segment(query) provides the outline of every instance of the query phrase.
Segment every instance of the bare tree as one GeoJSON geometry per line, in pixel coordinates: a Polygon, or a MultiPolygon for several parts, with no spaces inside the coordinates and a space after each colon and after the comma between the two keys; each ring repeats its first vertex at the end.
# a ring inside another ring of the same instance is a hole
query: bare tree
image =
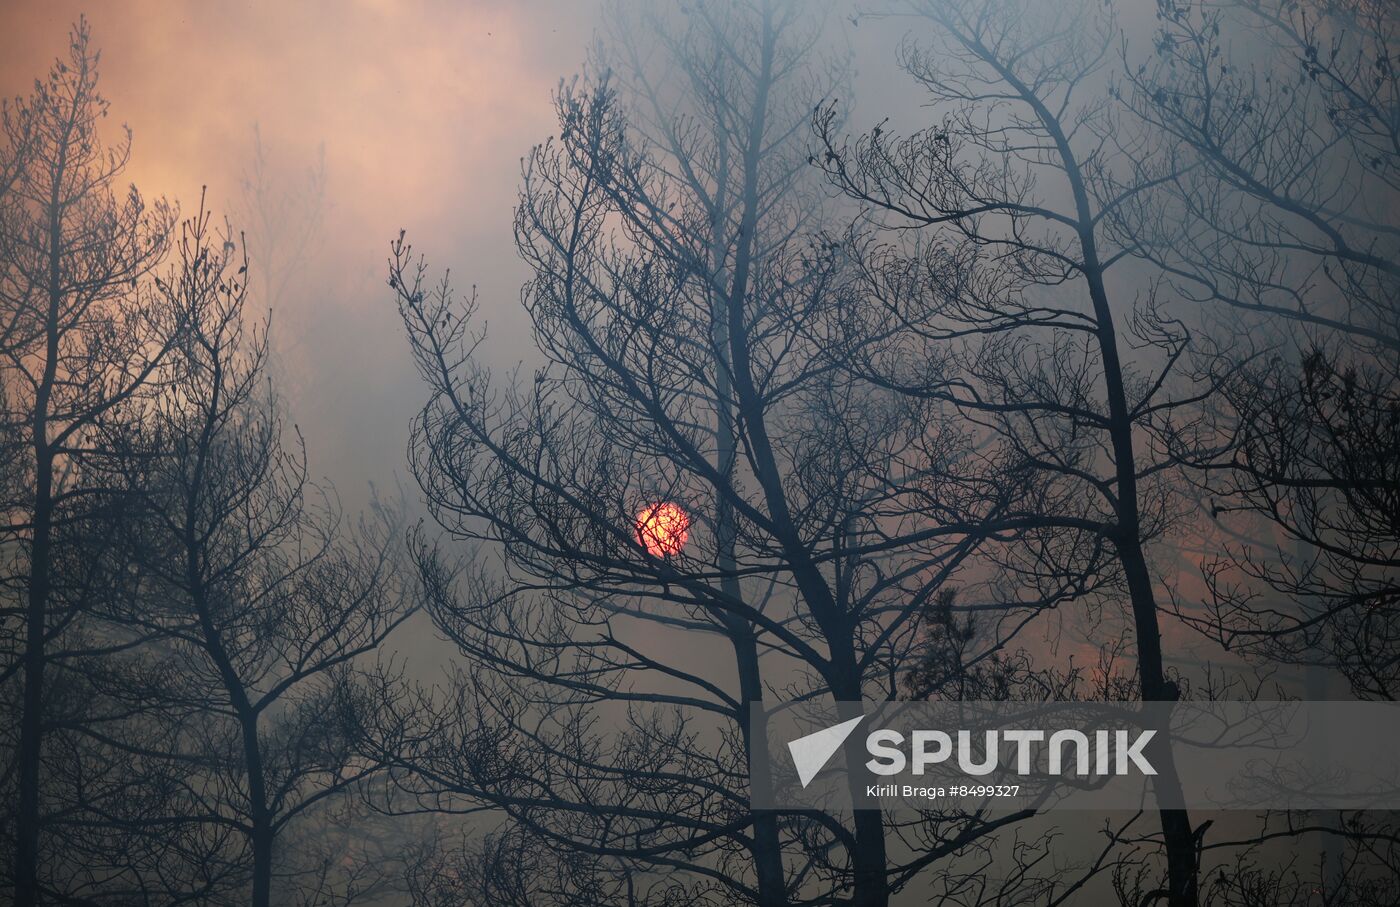
{"type": "MultiPolygon", "coordinates": [[[[1146,254],[1170,275],[1178,292],[1210,314],[1217,333],[1242,339],[1215,369],[1232,372],[1200,428],[1177,437],[1173,453],[1190,468],[1221,540],[1196,562],[1205,587],[1180,596],[1178,609],[1188,625],[1257,663],[1306,665],[1310,679],[1339,672],[1361,698],[1393,699],[1400,679],[1400,641],[1393,613],[1400,559],[1400,478],[1394,457],[1400,389],[1400,335],[1397,331],[1396,211],[1399,89],[1392,58],[1400,20],[1389,3],[1233,1],[1220,3],[1160,4],[1152,56],[1128,62],[1129,100],[1140,119],[1166,138],[1155,156],[1178,174],[1169,184],[1171,203],[1133,228],[1146,254]]],[[[1395,882],[1390,823],[1367,816],[1324,814],[1266,830],[1263,841],[1308,837],[1322,846],[1315,880],[1258,867],[1253,876],[1279,890],[1317,890],[1330,899],[1366,902],[1395,882]]]]}
{"type": "Polygon", "coordinates": [[[1235,373],[1213,411],[1208,445],[1183,437],[1178,454],[1194,467],[1228,544],[1205,562],[1207,608],[1189,612],[1189,621],[1229,648],[1284,662],[1333,665],[1362,697],[1394,699],[1400,679],[1400,633],[1392,606],[1400,597],[1400,477],[1394,452],[1400,437],[1400,280],[1397,205],[1400,193],[1400,80],[1392,58],[1400,31],[1400,18],[1391,4],[1362,2],[1289,3],[1241,0],[1221,4],[1170,3],[1160,9],[1154,56],[1133,70],[1131,100],[1138,115],[1172,140],[1174,205],[1139,229],[1149,255],[1171,274],[1180,293],[1224,314],[1221,330],[1253,335],[1261,353],[1235,373]]]}
{"type": "Polygon", "coordinates": [[[69,51],[27,99],[6,112],[3,174],[12,181],[4,197],[5,226],[0,258],[4,340],[3,379],[6,429],[22,439],[23,497],[7,498],[4,549],[6,553],[4,683],[22,685],[12,726],[19,728],[6,785],[17,807],[8,816],[15,903],[30,906],[40,898],[42,857],[58,843],[44,839],[49,819],[41,802],[46,762],[61,763],[69,757],[67,747],[47,747],[48,731],[72,716],[53,712],[82,702],[51,694],[49,671],[70,643],[93,590],[90,571],[61,571],[60,566],[73,561],[78,529],[104,492],[83,483],[92,474],[84,462],[103,455],[90,444],[101,423],[147,393],[162,361],[180,335],[179,313],[144,279],[164,254],[173,214],[162,201],[149,208],[133,187],[120,198],[112,190],[128,159],[131,137],[108,149],[97,133],[108,106],[97,92],[97,58],[85,20],[72,31],[69,51]]]}
{"type": "Polygon", "coordinates": [[[200,872],[246,879],[245,897],[253,904],[328,902],[334,889],[342,900],[357,867],[300,866],[295,855],[278,846],[297,822],[324,821],[355,785],[380,769],[357,742],[371,681],[364,662],[414,610],[397,568],[400,527],[387,510],[347,531],[333,492],[310,482],[299,436],[287,445],[277,401],[265,374],[267,323],[246,321],[247,258],[239,259],[233,236],[216,236],[204,209],[182,227],[178,263],[160,287],[188,312],[188,333],[172,359],[173,381],[143,412],[128,479],[142,503],[141,518],[127,530],[123,557],[140,576],[131,599],[111,619],[145,641],[122,668],[131,710],[143,716],[114,741],[174,789],[164,813],[140,821],[213,837],[221,846],[201,856],[200,872]]]}
{"type": "MultiPolygon", "coordinates": [[[[830,87],[805,61],[814,38],[795,3],[700,7],[631,38],[586,80],[563,88],[557,99],[561,134],[528,157],[516,220],[517,245],[535,275],[523,295],[546,366],[530,382],[499,387],[481,361],[474,300],[458,302],[447,279],[433,285],[400,236],[389,270],[417,363],[433,394],[414,431],[415,471],[439,525],[501,557],[474,571],[431,549],[421,558],[434,620],[478,667],[461,675],[449,713],[470,720],[419,732],[407,748],[419,795],[439,809],[444,793],[495,804],[545,845],[585,854],[589,886],[610,871],[607,900],[776,903],[849,894],[855,903],[879,904],[933,866],[956,875],[945,861],[1018,818],[952,814],[902,827],[867,809],[848,822],[829,814],[755,814],[748,804],[748,773],[766,766],[766,740],[746,736],[749,710],[765,696],[898,697],[902,654],[916,640],[920,611],[977,548],[979,529],[1025,490],[964,449],[961,432],[928,403],[892,393],[850,374],[823,338],[840,320],[842,248],[813,236],[823,213],[810,185],[803,140],[814,100],[830,87]],[[671,502],[690,515],[689,539],[674,550],[649,551],[637,517],[657,502],[671,502]],[[668,54],[681,88],[652,81],[650,52],[668,54]]],[[[1018,603],[1031,613],[1064,591],[1018,603]]],[[[1020,525],[1009,519],[999,527],[1013,539],[1020,525]]]]}
{"type": "MultiPolygon", "coordinates": [[[[1075,542],[1030,553],[1048,571],[1066,552],[1101,547],[1113,555],[1097,583],[1126,597],[1135,643],[1137,687],[1143,700],[1176,700],[1181,690],[1166,668],[1162,645],[1160,576],[1154,577],[1148,546],[1166,531],[1175,510],[1164,437],[1186,404],[1215,392],[1214,375],[1197,382],[1185,365],[1194,346],[1190,323],[1164,309],[1151,283],[1134,297],[1114,292],[1110,277],[1139,254],[1118,224],[1150,206],[1153,190],[1170,176],[1135,166],[1142,139],[1116,110],[1104,65],[1117,31],[1109,12],[1078,5],[1040,14],[1023,3],[912,3],[937,36],[927,45],[910,40],[901,49],[901,65],[927,90],[939,117],[934,125],[900,139],[884,123],[852,143],[839,138],[834,106],[819,111],[815,129],[824,152],[815,160],[839,188],[889,225],[916,237],[896,244],[856,242],[868,291],[923,349],[921,367],[869,357],[865,370],[872,380],[908,394],[950,405],[983,434],[992,448],[1042,476],[1038,525],[1070,535],[1075,542]]],[[[1197,830],[1179,807],[1180,791],[1170,753],[1163,747],[1157,787],[1168,872],[1160,893],[1174,906],[1198,900],[1197,830]]]]}

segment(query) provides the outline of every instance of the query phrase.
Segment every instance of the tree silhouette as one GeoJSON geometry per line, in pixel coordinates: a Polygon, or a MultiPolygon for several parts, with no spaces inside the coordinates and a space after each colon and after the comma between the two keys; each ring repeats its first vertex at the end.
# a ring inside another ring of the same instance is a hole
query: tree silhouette
{"type": "MultiPolygon", "coordinates": [[[[1334,675],[1361,699],[1394,700],[1400,685],[1400,79],[1393,57],[1400,12],[1384,0],[1159,0],[1152,18],[1091,1],[925,0],[834,18],[793,0],[607,6],[583,71],[552,94],[557,133],[524,156],[511,231],[528,276],[520,297],[532,341],[522,355],[488,337],[479,300],[416,254],[401,230],[389,253],[388,281],[426,397],[409,434],[409,462],[428,517],[409,528],[401,502],[347,517],[331,485],[315,480],[269,337],[274,315],[295,294],[328,207],[323,161],[298,182],[281,180],[258,134],[235,207],[252,228],[246,238],[201,199],[191,217],[122,187],[131,132],[109,130],[86,20],[48,74],[0,118],[0,843],[6,892],[16,904],[730,905],[889,904],[912,898],[961,905],[1395,903],[1400,837],[1386,812],[1186,813],[1170,746],[1152,743],[1156,812],[1063,821],[1033,797],[1000,814],[974,802],[924,809],[754,808],[756,789],[795,782],[770,717],[831,702],[849,718],[876,702],[1323,698],[1334,675]],[[875,31],[925,104],[865,90],[851,61],[875,31]],[[449,655],[387,654],[421,606],[449,655]]],[[[847,765],[868,758],[859,733],[844,743],[847,765]]]]}
{"type": "MultiPolygon", "coordinates": [[[[458,300],[447,278],[434,283],[400,236],[389,271],[418,367],[433,394],[413,434],[415,473],[439,525],[501,558],[469,567],[431,545],[420,560],[434,620],[471,660],[448,712],[467,722],[417,733],[408,756],[424,800],[452,793],[498,806],[542,843],[589,855],[587,888],[611,871],[607,897],[780,903],[840,891],[874,905],[949,856],[979,847],[983,836],[1020,818],[957,813],[889,826],[878,810],[859,810],[850,822],[825,814],[756,814],[748,807],[748,772],[767,770],[766,740],[746,736],[748,711],[765,696],[895,697],[922,609],[977,548],[983,526],[1026,490],[966,450],[959,430],[934,410],[850,374],[834,346],[845,262],[840,245],[815,237],[823,207],[811,184],[803,136],[824,79],[803,61],[814,39],[793,4],[757,3],[660,22],[557,95],[560,135],[529,155],[516,218],[517,245],[534,274],[523,296],[546,365],[529,382],[500,385],[483,365],[474,299],[458,300]],[[683,508],[691,519],[688,544],[669,558],[649,554],[633,526],[638,514],[662,500],[683,508]],[[681,87],[655,80],[645,56],[665,47],[681,87]],[[608,734],[592,715],[604,707],[624,728],[608,734]]],[[[1065,591],[1013,605],[1031,613],[1065,591]]],[[[1010,518],[997,526],[1011,540],[1023,527],[1010,518]]]]}
{"type": "Polygon", "coordinates": [[[287,445],[278,404],[266,375],[268,321],[249,323],[244,312],[248,263],[230,237],[217,237],[204,210],[182,227],[178,265],[161,286],[189,312],[188,329],[171,362],[176,377],[143,414],[128,479],[142,503],[139,518],[127,527],[123,558],[141,578],[114,620],[146,641],[123,668],[132,711],[146,713],[115,746],[143,759],[150,772],[178,777],[175,796],[158,823],[233,840],[203,857],[201,870],[227,864],[229,876],[246,872],[249,903],[324,900],[323,879],[277,849],[293,824],[322,812],[381,768],[358,743],[370,690],[380,687],[363,662],[414,610],[398,569],[400,527],[387,509],[347,531],[332,491],[309,482],[300,435],[287,445]]]}
{"type": "MultiPolygon", "coordinates": [[[[1175,171],[1167,204],[1132,227],[1146,256],[1168,273],[1178,294],[1200,305],[1226,352],[1210,368],[1229,377],[1206,408],[1203,422],[1174,439],[1173,450],[1198,488],[1218,542],[1197,558],[1204,589],[1179,596],[1177,609],[1187,624],[1257,664],[1305,664],[1311,678],[1339,672],[1359,698],[1393,699],[1397,685],[1396,567],[1400,562],[1400,473],[1396,473],[1397,381],[1400,377],[1396,253],[1397,79],[1390,57],[1400,23],[1391,5],[1365,2],[1290,3],[1242,0],[1219,4],[1171,3],[1159,6],[1153,56],[1125,67],[1128,100],[1137,116],[1165,140],[1156,149],[1157,166],[1175,171]]],[[[1323,842],[1320,881],[1290,879],[1286,871],[1258,870],[1260,884],[1319,890],[1329,899],[1371,901],[1395,881],[1394,856],[1384,844],[1391,823],[1361,814],[1329,814],[1312,821],[1287,818],[1288,833],[1323,842]],[[1381,875],[1363,871],[1369,861],[1381,875]]]]}
{"type": "Polygon", "coordinates": [[[1210,444],[1181,443],[1180,456],[1192,465],[1230,544],[1203,563],[1209,593],[1205,611],[1191,610],[1190,621],[1227,647],[1285,662],[1308,663],[1323,659],[1343,672],[1358,696],[1391,699],[1397,691],[1396,567],[1400,564],[1400,480],[1396,460],[1400,335],[1395,326],[1400,286],[1395,211],[1400,142],[1395,116],[1399,86],[1390,58],[1400,21],[1387,4],[1238,2],[1221,5],[1171,4],[1160,14],[1155,58],[1134,71],[1132,100],[1139,115],[1171,139],[1181,177],[1172,183],[1174,206],[1140,231],[1150,251],[1187,297],[1236,317],[1219,330],[1254,336],[1249,367],[1237,368],[1212,414],[1210,444]],[[1221,31],[1253,33],[1255,42],[1234,49],[1221,31]]]}
{"type": "Polygon", "coordinates": [[[21,689],[13,699],[14,762],[5,779],[15,806],[6,821],[16,904],[33,905],[40,898],[42,867],[62,864],[62,843],[44,837],[50,819],[40,799],[48,778],[68,774],[69,746],[51,744],[50,731],[77,721],[85,698],[49,671],[63,658],[93,657],[82,638],[80,620],[95,587],[92,572],[73,567],[87,518],[104,505],[107,490],[86,484],[105,451],[94,444],[104,421],[116,419],[148,393],[167,353],[178,342],[182,327],[179,311],[144,279],[163,256],[174,215],[162,201],[148,207],[133,187],[119,197],[112,190],[128,160],[131,137],[108,149],[97,134],[108,105],[97,92],[97,58],[85,20],[72,31],[69,50],[29,97],[6,111],[4,237],[0,255],[0,303],[3,307],[5,426],[22,454],[14,468],[23,474],[22,494],[6,499],[6,594],[3,679],[8,690],[21,689]]]}
{"type": "MultiPolygon", "coordinates": [[[[1163,658],[1160,594],[1147,549],[1163,533],[1174,510],[1163,437],[1184,405],[1215,392],[1211,379],[1192,387],[1184,363],[1194,347],[1189,325],[1163,307],[1152,288],[1138,301],[1115,294],[1109,275],[1138,253],[1117,225],[1152,204],[1153,189],[1170,177],[1134,167],[1138,138],[1101,86],[1115,27],[1110,13],[1080,5],[1057,8],[1052,19],[1016,3],[915,3],[935,36],[929,44],[906,42],[900,62],[927,92],[940,119],[905,139],[891,134],[883,124],[852,142],[839,137],[834,105],[819,109],[814,128],[823,153],[815,160],[838,188],[901,231],[919,230],[913,242],[856,241],[868,294],[883,303],[889,320],[924,348],[914,367],[872,357],[863,368],[873,381],[911,396],[948,404],[986,436],[990,446],[1041,476],[1038,506],[1027,518],[1065,539],[1032,552],[1043,571],[1055,574],[1068,552],[1111,552],[1106,571],[1089,587],[1125,593],[1134,632],[1137,682],[1143,700],[1174,701],[1180,694],[1163,658]]],[[[1161,748],[1157,788],[1167,863],[1165,893],[1173,906],[1197,903],[1197,831],[1179,808],[1180,790],[1169,750],[1161,748]]]]}

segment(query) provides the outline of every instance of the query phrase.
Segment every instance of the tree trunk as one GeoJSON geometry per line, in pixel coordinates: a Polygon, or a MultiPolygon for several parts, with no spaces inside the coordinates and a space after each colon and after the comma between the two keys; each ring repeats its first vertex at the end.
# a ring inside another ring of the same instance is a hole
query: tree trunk
{"type": "MultiPolygon", "coordinates": [[[[762,701],[762,689],[755,635],[750,628],[739,620],[730,621],[729,632],[734,646],[739,672],[742,712],[739,718],[748,755],[751,786],[771,787],[769,746],[766,732],[760,727],[755,735],[750,727],[749,714],[752,707],[762,701]]],[[[766,810],[753,810],[753,855],[757,879],[758,901],[761,907],[784,907],[787,903],[785,879],[776,813],[766,810]]]]}
{"type": "Polygon", "coordinates": [[[43,689],[48,608],[51,590],[54,454],[49,438],[49,408],[58,370],[62,297],[61,255],[63,239],[60,194],[67,163],[67,142],[60,143],[48,208],[48,246],[44,371],[36,389],[31,424],[31,446],[35,463],[35,482],[23,666],[24,686],[18,758],[19,805],[16,817],[15,870],[16,907],[33,907],[38,901],[38,867],[40,836],[40,795],[43,725],[43,689]]]}
{"type": "MultiPolygon", "coordinates": [[[[52,514],[52,458],[41,444],[36,487],[23,665],[24,687],[18,758],[19,799],[18,803],[14,869],[17,907],[33,907],[38,901],[38,875],[40,804],[39,793],[43,722],[42,710],[46,623],[50,585],[52,514]]],[[[36,419],[36,427],[43,423],[36,419]]]]}
{"type": "MultiPolygon", "coordinates": [[[[1139,685],[1144,702],[1175,702],[1178,692],[1165,679],[1159,623],[1153,590],[1141,541],[1141,525],[1132,434],[1133,420],[1127,403],[1113,320],[1092,235],[1080,234],[1085,256],[1085,269],[1095,313],[1109,412],[1109,432],[1113,452],[1117,495],[1115,548],[1127,582],[1135,629],[1139,685]]],[[[1186,810],[1178,808],[1161,808],[1160,817],[1168,863],[1168,902],[1171,907],[1194,907],[1198,903],[1196,842],[1186,810]]],[[[1181,804],[1182,793],[1169,740],[1160,733],[1151,757],[1158,773],[1152,781],[1160,804],[1181,804]]]]}
{"type": "Polygon", "coordinates": [[[260,748],[258,743],[256,716],[249,716],[249,720],[242,722],[252,824],[250,841],[253,859],[252,878],[251,907],[270,907],[274,832],[271,813],[268,809],[260,748]]]}
{"type": "MultiPolygon", "coordinates": [[[[854,846],[850,853],[853,880],[851,904],[855,907],[887,907],[889,900],[886,845],[882,811],[878,809],[855,809],[853,813],[854,823],[854,846]]],[[[843,633],[838,629],[832,634],[830,644],[832,694],[838,703],[862,703],[862,692],[854,648],[854,635],[849,630],[843,633]]],[[[852,734],[842,746],[848,770],[847,780],[853,803],[859,802],[864,793],[859,776],[852,769],[865,759],[864,734],[852,734]]],[[[862,714],[863,709],[840,710],[838,720],[844,721],[862,714]]]]}
{"type": "MultiPolygon", "coordinates": [[[[269,805],[258,728],[258,713],[250,700],[226,649],[209,607],[207,591],[200,577],[198,550],[192,530],[194,509],[191,504],[186,531],[187,567],[192,596],[199,619],[204,647],[219,674],[240,728],[244,774],[247,785],[249,830],[248,837],[253,860],[251,907],[270,907],[270,899],[274,837],[273,815],[269,805]]],[[[196,477],[203,470],[202,459],[196,477]]]]}
{"type": "MultiPolygon", "coordinates": [[[[1179,694],[1164,676],[1160,628],[1152,585],[1143,550],[1133,437],[1134,417],[1128,406],[1114,320],[1104,281],[1105,269],[1097,252],[1096,221],[1080,166],[1059,121],[1037,96],[1002,65],[1000,71],[1032,107],[1054,142],[1074,198],[1078,239],[1082,254],[1082,270],[1090,292],[1109,414],[1109,432],[1113,458],[1116,488],[1114,545],[1127,582],[1135,629],[1139,683],[1143,701],[1175,701],[1179,694]]],[[[1171,907],[1194,907],[1198,903],[1196,841],[1185,809],[1160,809],[1160,817],[1168,865],[1168,902],[1171,907]]],[[[1152,780],[1160,804],[1182,804],[1181,787],[1167,737],[1159,733],[1153,756],[1158,773],[1152,780]]]]}
{"type": "MultiPolygon", "coordinates": [[[[763,690],[755,635],[752,627],[741,618],[730,616],[725,619],[727,633],[734,648],[740,687],[740,713],[737,717],[746,747],[751,785],[769,786],[770,760],[767,735],[762,729],[754,736],[749,719],[754,705],[762,702],[763,690]]],[[[783,907],[787,902],[784,870],[776,816],[772,811],[753,812],[753,855],[757,880],[759,902],[762,907],[783,907]]],[[[715,304],[713,337],[720,366],[716,381],[718,471],[725,481],[732,480],[737,448],[731,400],[728,323],[721,304],[715,304]]],[[[735,572],[736,566],[734,552],[737,524],[733,505],[722,492],[717,494],[716,513],[718,560],[724,594],[733,600],[742,600],[742,589],[735,572]]],[[[722,267],[723,253],[716,241],[715,268],[722,267]]]]}
{"type": "MultiPolygon", "coordinates": [[[[1138,671],[1143,700],[1155,702],[1174,702],[1178,694],[1174,687],[1166,682],[1163,672],[1160,637],[1150,579],[1138,537],[1135,532],[1132,539],[1120,542],[1120,560],[1127,574],[1139,652],[1138,671]]],[[[1198,903],[1196,842],[1187,811],[1179,808],[1160,808],[1159,813],[1168,862],[1168,904],[1172,907],[1194,907],[1198,903]]],[[[1160,804],[1182,803],[1182,792],[1169,739],[1162,733],[1149,744],[1150,758],[1158,773],[1152,780],[1160,804]]]]}
{"type": "MultiPolygon", "coordinates": [[[[776,537],[790,565],[799,592],[827,640],[831,661],[827,671],[832,693],[837,701],[860,702],[861,692],[851,628],[839,613],[838,606],[824,578],[797,534],[780,476],[776,455],[767,431],[762,400],[754,383],[745,311],[758,224],[760,165],[763,153],[774,62],[774,34],[770,8],[765,6],[754,105],[748,121],[748,134],[744,143],[741,211],[732,280],[726,306],[731,376],[754,465],[755,477],[763,495],[776,537]]],[[[853,904],[862,907],[886,907],[888,900],[883,816],[879,810],[858,810],[855,814],[855,846],[851,854],[853,874],[853,904]]]]}

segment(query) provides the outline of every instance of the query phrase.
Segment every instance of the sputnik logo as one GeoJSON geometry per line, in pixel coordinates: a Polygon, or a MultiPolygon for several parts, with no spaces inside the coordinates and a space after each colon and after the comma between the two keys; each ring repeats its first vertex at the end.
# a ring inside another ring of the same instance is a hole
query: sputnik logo
{"type": "Polygon", "coordinates": [[[802,787],[805,789],[865,717],[862,715],[791,741],[787,744],[802,787]]]}
{"type": "MultiPolygon", "coordinates": [[[[1158,774],[1144,751],[1158,731],[1150,729],[1139,732],[1135,740],[1128,729],[1094,729],[1092,743],[1088,734],[1073,728],[1050,731],[1039,729],[990,729],[980,732],[985,741],[980,758],[974,752],[973,731],[914,730],[908,737],[911,753],[905,755],[906,734],[885,727],[867,733],[864,747],[872,758],[863,764],[866,770],[878,776],[892,776],[907,772],[916,776],[924,775],[928,767],[954,761],[963,774],[978,776],[992,774],[998,767],[1002,743],[1015,749],[1014,769],[1009,765],[1003,770],[1024,776],[1032,774],[1035,757],[1035,744],[1043,744],[1048,753],[1048,774],[1058,778],[1070,763],[1077,775],[1128,775],[1134,770],[1147,777],[1158,774]]],[[[788,742],[788,746],[802,788],[806,788],[866,716],[861,715],[788,742]]]]}

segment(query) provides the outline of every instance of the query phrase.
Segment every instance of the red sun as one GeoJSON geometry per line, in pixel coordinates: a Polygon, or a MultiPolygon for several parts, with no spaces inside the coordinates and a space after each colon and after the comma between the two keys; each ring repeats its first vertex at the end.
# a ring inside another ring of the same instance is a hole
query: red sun
{"type": "Polygon", "coordinates": [[[690,516],[678,505],[668,501],[647,506],[636,517],[636,528],[638,539],[651,555],[658,558],[677,555],[687,542],[690,525],[690,516]]]}

